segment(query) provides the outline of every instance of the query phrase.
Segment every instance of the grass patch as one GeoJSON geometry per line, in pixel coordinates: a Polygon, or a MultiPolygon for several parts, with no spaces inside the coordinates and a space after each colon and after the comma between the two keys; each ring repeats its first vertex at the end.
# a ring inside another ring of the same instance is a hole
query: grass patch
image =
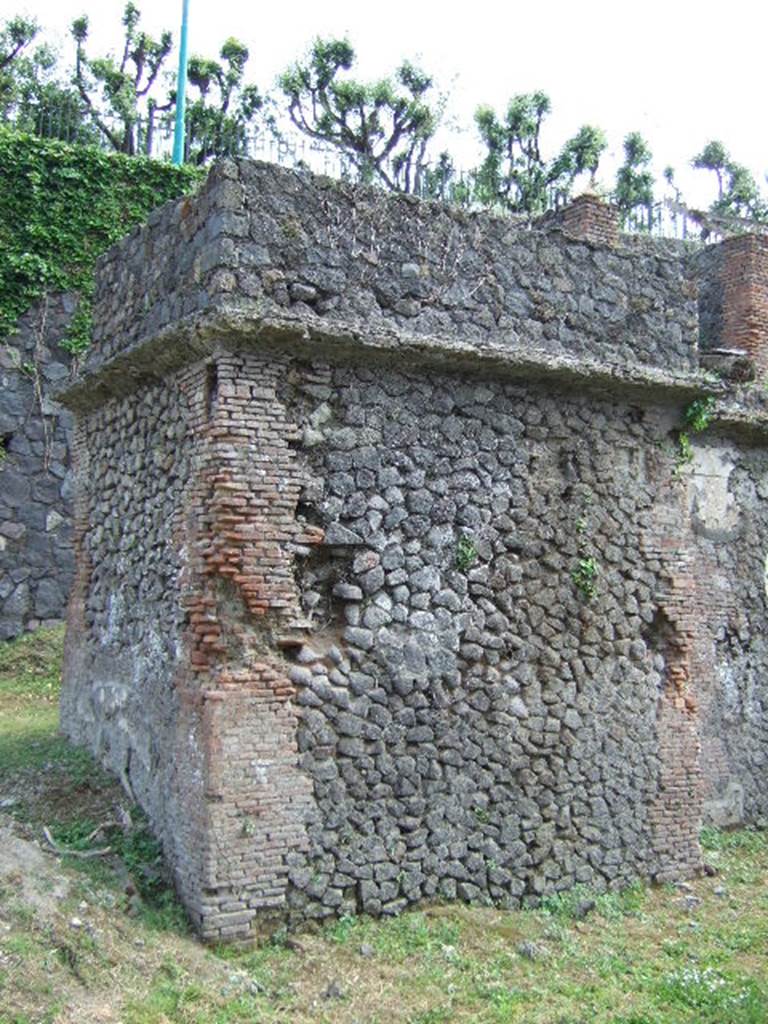
{"type": "Polygon", "coordinates": [[[667,1006],[696,1011],[700,1024],[722,1024],[726,1021],[730,1024],[763,1024],[768,1018],[768,999],[754,979],[729,975],[709,966],[704,967],[688,966],[664,977],[655,985],[655,994],[667,1006]]]}
{"type": "Polygon", "coordinates": [[[369,945],[376,954],[391,960],[400,961],[413,956],[430,957],[456,947],[461,931],[459,921],[428,917],[424,912],[414,911],[395,918],[376,921],[366,917],[344,917],[327,928],[327,937],[333,944],[346,945],[353,943],[369,945]]]}
{"type": "Polygon", "coordinates": [[[723,852],[742,851],[749,853],[761,853],[768,850],[768,831],[750,827],[734,831],[727,831],[710,827],[702,829],[701,838],[702,848],[707,851],[723,852]]]}
{"type": "Polygon", "coordinates": [[[101,769],[87,750],[70,745],[58,732],[58,702],[60,694],[64,630],[59,628],[31,633],[7,644],[0,644],[0,785],[11,794],[9,812],[38,838],[46,826],[60,850],[72,850],[73,856],[63,858],[68,867],[87,876],[95,884],[122,891],[129,877],[141,900],[133,906],[152,928],[188,932],[187,920],[167,881],[159,842],[152,836],[145,817],[138,808],[131,808],[131,828],[113,824],[98,832],[98,824],[115,819],[115,807],[126,804],[126,796],[109,773],[101,769]],[[114,854],[109,858],[80,859],[73,855],[109,845],[114,854]]]}
{"type": "Polygon", "coordinates": [[[547,897],[542,901],[541,910],[556,918],[575,920],[594,912],[606,919],[619,919],[626,916],[640,914],[646,900],[647,890],[642,884],[637,883],[626,888],[616,891],[597,893],[585,886],[577,885],[567,891],[547,897]]]}

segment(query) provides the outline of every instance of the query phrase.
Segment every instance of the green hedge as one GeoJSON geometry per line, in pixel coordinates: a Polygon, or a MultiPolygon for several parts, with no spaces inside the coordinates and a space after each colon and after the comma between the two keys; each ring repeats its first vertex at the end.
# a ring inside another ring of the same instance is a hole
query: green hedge
{"type": "Polygon", "coordinates": [[[80,296],[80,303],[63,346],[74,352],[84,350],[90,339],[94,263],[97,257],[144,219],[153,208],[192,190],[206,172],[196,168],[174,166],[145,158],[106,153],[94,147],[76,146],[37,138],[0,127],[0,340],[7,337],[20,317],[46,290],[74,291],[80,296]]]}

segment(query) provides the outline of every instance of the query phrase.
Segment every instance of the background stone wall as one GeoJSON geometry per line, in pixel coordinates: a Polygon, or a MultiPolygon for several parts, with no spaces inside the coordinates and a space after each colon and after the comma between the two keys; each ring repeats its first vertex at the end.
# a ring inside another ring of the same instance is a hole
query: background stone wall
{"type": "Polygon", "coordinates": [[[74,565],[71,531],[71,487],[69,443],[72,416],[58,405],[54,397],[72,375],[72,358],[57,346],[76,307],[72,296],[53,294],[24,315],[16,331],[0,349],[0,585],[0,641],[40,625],[63,618],[74,565]]]}

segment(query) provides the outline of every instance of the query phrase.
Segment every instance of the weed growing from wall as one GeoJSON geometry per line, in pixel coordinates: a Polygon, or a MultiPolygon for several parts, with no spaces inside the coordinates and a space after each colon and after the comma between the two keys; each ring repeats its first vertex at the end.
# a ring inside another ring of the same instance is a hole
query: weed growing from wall
{"type": "Polygon", "coordinates": [[[455,563],[458,570],[465,573],[474,563],[477,560],[478,554],[474,541],[469,536],[461,536],[457,545],[455,563]]]}
{"type": "Polygon", "coordinates": [[[716,402],[712,396],[707,396],[693,401],[688,405],[684,411],[684,418],[685,422],[693,433],[700,433],[709,427],[713,421],[716,402]]]}
{"type": "Polygon", "coordinates": [[[712,396],[706,396],[692,401],[684,410],[683,419],[686,429],[678,430],[675,474],[679,475],[684,467],[693,461],[693,448],[690,435],[700,433],[707,429],[713,422],[716,402],[712,396]]]}
{"type": "Polygon", "coordinates": [[[599,574],[598,566],[595,560],[592,556],[579,558],[576,568],[571,572],[571,578],[576,586],[587,599],[590,600],[597,594],[597,581],[599,574]]]}
{"type": "Polygon", "coordinates": [[[575,528],[578,539],[578,560],[570,575],[574,584],[586,600],[590,600],[596,596],[598,587],[599,567],[595,558],[592,553],[588,537],[589,521],[586,508],[592,503],[592,495],[587,491],[582,495],[583,509],[575,523],[575,528]]]}

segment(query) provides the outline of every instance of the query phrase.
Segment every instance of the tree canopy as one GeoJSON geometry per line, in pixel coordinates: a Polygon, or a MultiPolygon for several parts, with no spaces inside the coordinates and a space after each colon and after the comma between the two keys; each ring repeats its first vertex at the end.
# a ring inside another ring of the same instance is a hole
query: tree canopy
{"type": "Polygon", "coordinates": [[[229,37],[219,51],[219,61],[195,55],[188,61],[188,82],[199,94],[187,107],[187,135],[186,156],[188,160],[200,164],[212,154],[241,152],[245,147],[248,129],[258,116],[265,113],[265,100],[257,86],[244,83],[245,70],[249,57],[249,49],[235,37],[229,37]]]}
{"type": "Polygon", "coordinates": [[[440,121],[442,103],[432,97],[433,80],[427,73],[408,61],[402,63],[390,77],[367,83],[346,75],[355,64],[355,53],[350,43],[345,39],[316,40],[307,58],[285,71],[278,82],[286,100],[289,119],[304,134],[335,146],[350,160],[361,180],[378,182],[393,191],[420,192],[426,167],[426,152],[440,121]]]}
{"type": "MultiPolygon", "coordinates": [[[[617,172],[615,187],[611,199],[619,209],[625,220],[634,211],[643,207],[650,212],[655,200],[655,180],[651,169],[652,153],[640,132],[631,132],[625,137],[623,145],[624,159],[617,172]]],[[[650,213],[646,226],[651,228],[650,213]]]]}
{"type": "MultiPolygon", "coordinates": [[[[602,129],[587,122],[558,148],[546,144],[553,104],[545,91],[517,92],[501,112],[488,105],[478,106],[473,119],[481,154],[476,165],[459,170],[456,153],[445,148],[443,120],[448,100],[425,69],[405,59],[387,77],[368,80],[359,76],[355,49],[347,38],[317,38],[307,53],[284,71],[271,94],[249,80],[250,52],[245,42],[230,35],[214,55],[196,53],[189,57],[185,160],[198,166],[217,156],[252,153],[254,139],[267,133],[298,159],[296,137],[309,139],[341,158],[342,174],[392,191],[415,194],[476,208],[483,207],[536,216],[567,201],[579,186],[595,187],[618,206],[626,223],[649,228],[657,223],[664,189],[677,210],[686,205],[671,167],[656,180],[650,146],[639,132],[628,132],[623,139],[623,158],[611,183],[596,178],[605,163],[607,139],[602,129]]],[[[43,137],[95,144],[126,155],[167,153],[157,141],[170,135],[176,102],[172,34],[167,29],[154,36],[142,29],[140,7],[131,0],[124,5],[116,47],[103,54],[92,53],[87,14],[75,19],[70,29],[73,45],[71,66],[42,39],[44,32],[36,19],[17,15],[0,24],[0,122],[43,137]]],[[[723,217],[768,220],[768,203],[752,173],[731,155],[722,141],[711,140],[690,161],[693,167],[710,173],[716,193],[709,209],[723,217]]]]}
{"type": "Polygon", "coordinates": [[[594,126],[585,125],[551,158],[547,160],[542,151],[541,131],[545,120],[551,111],[551,102],[546,93],[540,91],[513,96],[501,118],[491,107],[481,106],[476,112],[474,121],[487,154],[475,175],[474,194],[483,205],[498,206],[518,213],[539,214],[552,206],[567,200],[578,176],[588,172],[593,180],[601,157],[607,145],[604,133],[594,126]]]}
{"type": "Polygon", "coordinates": [[[707,143],[701,151],[692,160],[693,167],[713,172],[717,180],[718,195],[711,207],[711,212],[762,221],[768,218],[768,205],[762,196],[751,172],[744,166],[734,161],[721,141],[714,140],[707,143]]]}

